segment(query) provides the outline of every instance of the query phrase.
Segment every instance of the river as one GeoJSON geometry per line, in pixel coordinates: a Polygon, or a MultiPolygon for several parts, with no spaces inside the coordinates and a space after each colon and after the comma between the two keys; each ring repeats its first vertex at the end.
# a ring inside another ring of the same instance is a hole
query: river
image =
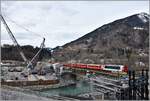
{"type": "Polygon", "coordinates": [[[78,84],[65,87],[55,88],[45,89],[47,90],[43,89],[45,90],[40,90],[41,95],[45,96],[49,96],[50,98],[50,96],[61,95],[65,95],[76,96],[82,94],[87,93],[91,91],[91,88],[90,83],[83,81],[77,81],[77,83],[78,84]]]}

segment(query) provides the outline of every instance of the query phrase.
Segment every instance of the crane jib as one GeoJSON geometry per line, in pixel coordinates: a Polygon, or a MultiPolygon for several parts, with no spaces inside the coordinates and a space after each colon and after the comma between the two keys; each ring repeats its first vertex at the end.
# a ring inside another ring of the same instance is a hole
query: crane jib
{"type": "MultiPolygon", "coordinates": [[[[23,60],[27,63],[28,63],[27,68],[33,67],[33,65],[32,65],[34,60],[36,59],[39,54],[42,50],[44,46],[45,40],[45,38],[43,38],[43,40],[40,46],[40,49],[35,55],[32,59],[31,61],[28,61],[23,52],[15,37],[11,31],[5,20],[1,14],[0,17],[4,25],[5,26],[8,33],[10,37],[14,43],[17,48],[17,49],[19,52],[23,60]]],[[[35,63],[35,62],[34,61],[34,63],[35,63]]]]}
{"type": "Polygon", "coordinates": [[[4,25],[5,26],[8,33],[10,37],[14,43],[16,45],[19,52],[23,60],[26,62],[28,61],[21,49],[21,48],[13,34],[6,22],[2,15],[0,15],[0,17],[4,25]]]}

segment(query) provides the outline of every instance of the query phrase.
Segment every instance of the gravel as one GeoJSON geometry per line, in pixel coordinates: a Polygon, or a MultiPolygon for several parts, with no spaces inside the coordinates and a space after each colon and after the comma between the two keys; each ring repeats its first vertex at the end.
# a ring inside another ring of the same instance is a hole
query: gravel
{"type": "Polygon", "coordinates": [[[49,100],[50,100],[50,99],[42,97],[35,95],[25,93],[13,90],[11,90],[7,88],[2,88],[0,89],[1,91],[1,96],[0,100],[47,100],[45,101],[49,100]]]}

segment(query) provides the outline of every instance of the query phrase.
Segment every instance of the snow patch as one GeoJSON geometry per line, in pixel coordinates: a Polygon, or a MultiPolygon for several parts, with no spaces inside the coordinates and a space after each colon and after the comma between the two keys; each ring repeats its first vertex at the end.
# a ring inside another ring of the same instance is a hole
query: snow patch
{"type": "Polygon", "coordinates": [[[135,27],[132,29],[134,29],[137,30],[135,29],[139,30],[143,30],[145,28],[139,27],[135,27]]]}
{"type": "Polygon", "coordinates": [[[86,40],[88,43],[92,42],[93,38],[90,38],[86,40]]]}
{"type": "Polygon", "coordinates": [[[140,13],[139,15],[138,13],[138,17],[145,23],[148,22],[148,21],[150,17],[148,14],[144,13],[140,13]]]}

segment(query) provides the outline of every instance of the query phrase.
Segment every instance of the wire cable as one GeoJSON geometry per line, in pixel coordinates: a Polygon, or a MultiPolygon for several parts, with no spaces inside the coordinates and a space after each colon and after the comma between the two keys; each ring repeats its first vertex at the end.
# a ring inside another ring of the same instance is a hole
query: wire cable
{"type": "Polygon", "coordinates": [[[17,23],[5,15],[2,16],[6,16],[4,17],[8,19],[8,20],[16,25],[21,28],[28,32],[29,32],[39,37],[43,37],[42,38],[44,37],[42,36],[38,33],[32,31],[21,25],[17,23]]]}

